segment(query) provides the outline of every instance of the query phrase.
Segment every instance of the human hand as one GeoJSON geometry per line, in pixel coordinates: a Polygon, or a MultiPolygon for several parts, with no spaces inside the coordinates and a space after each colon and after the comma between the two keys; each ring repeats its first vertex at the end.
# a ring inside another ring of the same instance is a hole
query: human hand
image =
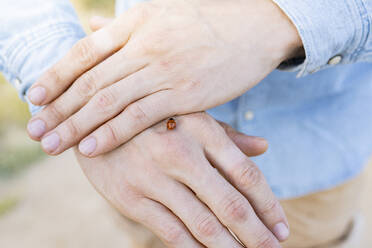
{"type": "Polygon", "coordinates": [[[162,239],[168,247],[201,247],[222,248],[243,247],[233,237],[227,228],[236,234],[244,245],[250,248],[281,247],[277,239],[283,240],[287,238],[288,234],[286,217],[278,201],[273,194],[260,171],[247,156],[262,154],[268,147],[265,140],[238,133],[224,123],[220,125],[212,118],[203,112],[177,117],[177,127],[173,130],[167,130],[165,121],[146,130],[127,143],[109,153],[93,158],[88,158],[76,152],[80,164],[88,178],[97,190],[116,208],[124,215],[146,226],[162,239]]]}
{"type": "Polygon", "coordinates": [[[43,75],[40,79],[30,90],[28,96],[31,102],[37,105],[48,104],[45,109],[31,120],[28,129],[31,137],[42,142],[43,149],[50,155],[58,154],[80,142],[79,151],[87,156],[95,156],[111,150],[127,141],[150,126],[168,117],[202,111],[229,101],[242,94],[260,81],[301,46],[301,41],[295,28],[284,13],[270,0],[232,0],[228,1],[200,0],[175,1],[170,0],[159,0],[139,5],[121,16],[108,25],[77,43],[65,57],[43,75]]]}

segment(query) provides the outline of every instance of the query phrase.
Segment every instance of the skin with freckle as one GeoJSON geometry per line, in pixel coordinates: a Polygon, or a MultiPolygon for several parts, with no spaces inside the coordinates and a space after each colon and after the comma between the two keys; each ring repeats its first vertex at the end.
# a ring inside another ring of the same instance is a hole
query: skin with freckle
{"type": "Polygon", "coordinates": [[[28,128],[30,136],[34,139],[42,142],[43,149],[50,155],[56,155],[79,143],[79,151],[86,156],[93,157],[108,152],[125,143],[146,129],[162,120],[175,116],[203,111],[227,102],[241,95],[261,81],[283,61],[293,57],[302,46],[297,30],[280,8],[270,0],[232,0],[226,1],[204,0],[157,0],[141,4],[124,13],[109,24],[80,41],[58,62],[41,76],[29,91],[28,97],[33,104],[47,106],[31,119],[28,128]]]}
{"type": "Polygon", "coordinates": [[[196,113],[177,117],[177,127],[170,132],[166,123],[175,124],[175,120],[167,119],[147,129],[116,150],[94,158],[88,158],[77,152],[78,159],[85,173],[98,191],[110,201],[122,214],[143,224],[157,234],[165,243],[168,248],[200,248],[204,247],[219,248],[244,248],[229,231],[230,229],[246,247],[255,248],[269,247],[280,248],[278,240],[282,241],[287,238],[282,235],[284,229],[289,236],[288,225],[284,212],[258,168],[248,157],[254,151],[255,156],[267,150],[267,143],[259,138],[249,137],[236,131],[224,123],[219,123],[205,113],[196,113]]]}

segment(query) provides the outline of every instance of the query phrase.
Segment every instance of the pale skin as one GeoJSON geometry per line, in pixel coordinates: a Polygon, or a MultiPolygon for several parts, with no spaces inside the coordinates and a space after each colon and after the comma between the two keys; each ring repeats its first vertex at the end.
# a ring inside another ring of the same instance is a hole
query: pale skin
{"type": "Polygon", "coordinates": [[[94,158],[88,158],[76,152],[79,162],[88,178],[98,191],[116,208],[124,215],[144,225],[154,232],[169,247],[184,247],[239,248],[243,247],[226,228],[234,232],[245,246],[251,248],[277,248],[281,247],[278,241],[286,239],[288,234],[278,229],[278,224],[288,226],[284,212],[258,168],[248,157],[262,153],[267,149],[267,143],[263,138],[250,137],[237,132],[223,123],[218,123],[204,112],[176,117],[177,127],[173,130],[168,130],[164,121],[146,130],[116,150],[94,158]]]}
{"type": "MultiPolygon", "coordinates": [[[[252,208],[258,214],[254,221],[262,222],[268,230],[274,234],[275,238],[259,223],[260,227],[246,226],[234,228],[241,228],[240,235],[246,235],[246,232],[258,234],[260,229],[266,234],[242,239],[243,244],[260,247],[280,247],[275,239],[282,242],[289,237],[289,229],[288,222],[282,208],[258,168],[248,157],[260,155],[266,151],[268,146],[264,139],[245,135],[236,131],[222,121],[218,123],[205,113],[199,113],[176,118],[176,130],[168,131],[164,122],[147,130],[126,144],[115,151],[96,158],[92,161],[84,157],[80,153],[76,152],[81,166],[92,183],[101,194],[105,197],[123,214],[143,224],[153,231],[169,247],[242,247],[226,230],[225,225],[234,231],[220,216],[226,214],[226,207],[219,205],[217,209],[204,207],[200,202],[204,202],[208,207],[213,196],[221,194],[220,199],[226,197],[234,209],[227,218],[232,220],[236,217],[240,218],[239,211],[246,211],[245,207],[252,208]],[[184,173],[190,169],[184,166],[194,159],[196,166],[204,165],[197,174],[202,172],[203,167],[213,174],[212,165],[222,174],[209,175],[213,181],[216,176],[216,184],[221,183],[221,187],[214,188],[212,184],[207,186],[195,184],[200,178],[188,173],[184,173]],[[143,175],[148,175],[147,183],[136,184],[131,188],[127,175],[133,175],[132,182],[143,179],[143,175]],[[160,168],[162,177],[167,178],[168,184],[156,186],[160,182],[152,173],[158,174],[160,168]],[[205,192],[201,187],[209,187],[216,191],[202,198],[197,195],[205,192]],[[128,183],[124,189],[124,193],[114,200],[114,195],[118,195],[119,188],[122,182],[128,183]],[[238,203],[232,203],[230,194],[240,196],[239,200],[244,202],[240,207],[238,203]],[[187,147],[202,148],[205,152],[199,152],[199,156],[195,156],[187,147]],[[139,201],[134,202],[135,206],[131,207],[127,199],[132,199],[133,194],[139,201]],[[167,167],[170,163],[180,165],[171,172],[167,167]],[[182,185],[193,187],[188,182],[193,182],[195,195],[182,185]],[[117,179],[113,184],[110,175],[116,174],[115,170],[119,170],[117,179]],[[182,195],[186,197],[170,200],[169,195],[182,195]],[[171,189],[174,183],[180,186],[170,192],[162,189],[171,189]],[[141,155],[151,153],[145,160],[139,160],[141,155]],[[225,159],[218,159],[217,153],[221,155],[225,151],[225,159]],[[127,160],[129,168],[122,170],[121,166],[125,165],[127,160]],[[99,177],[104,169],[106,177],[99,177]],[[137,206],[141,209],[133,213],[133,209],[137,206]],[[241,158],[243,163],[233,164],[241,158]],[[114,168],[110,173],[106,168],[114,168]],[[228,192],[234,186],[233,193],[228,192]],[[220,175],[225,175],[225,181],[220,175]],[[153,144],[159,145],[154,148],[153,144]],[[150,191],[145,189],[156,189],[150,191]],[[218,215],[213,211],[218,211],[218,215]]],[[[96,17],[91,20],[91,30],[97,30],[107,25],[113,20],[96,17]]]]}
{"type": "Polygon", "coordinates": [[[32,118],[28,126],[29,135],[36,140],[41,140],[43,149],[49,154],[56,155],[77,144],[81,153],[89,157],[93,157],[116,148],[147,128],[168,117],[201,111],[217,106],[238,97],[258,83],[284,60],[292,57],[302,46],[296,29],[285,14],[270,0],[231,0],[227,1],[205,0],[159,0],[138,5],[103,28],[77,43],[68,54],[42,76],[29,91],[28,96],[31,102],[37,105],[47,105],[45,109],[32,118]]]}
{"type": "Polygon", "coordinates": [[[257,84],[283,61],[294,56],[301,47],[301,42],[296,30],[289,20],[271,0],[233,0],[229,1],[193,0],[176,1],[172,0],[159,0],[137,6],[76,44],[66,56],[44,74],[30,90],[28,96],[31,103],[47,106],[29,121],[28,132],[33,139],[41,141],[43,149],[49,154],[56,155],[73,146],[79,144],[78,156],[84,170],[97,189],[124,214],[144,224],[156,233],[170,247],[243,247],[227,231],[226,227],[233,231],[247,247],[280,247],[279,243],[288,237],[288,224],[281,208],[259,170],[236,146],[216,123],[204,114],[197,114],[177,117],[177,127],[175,132],[164,132],[165,122],[152,126],[169,117],[199,112],[232,100],[257,84]],[[175,202],[168,195],[177,196],[175,202]],[[197,208],[201,214],[193,212],[197,208]]]}

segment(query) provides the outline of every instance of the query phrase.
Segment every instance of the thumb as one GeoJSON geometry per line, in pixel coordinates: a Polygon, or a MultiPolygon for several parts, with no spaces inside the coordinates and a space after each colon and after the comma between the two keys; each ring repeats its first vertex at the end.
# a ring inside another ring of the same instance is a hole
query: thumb
{"type": "Polygon", "coordinates": [[[260,155],[266,152],[268,148],[268,143],[266,139],[260,137],[250,136],[247,135],[243,133],[237,131],[227,124],[223,122],[219,122],[219,123],[224,129],[226,133],[230,138],[238,147],[239,149],[249,157],[256,156],[260,155]]]}
{"type": "Polygon", "coordinates": [[[89,24],[89,25],[92,31],[94,32],[102,28],[112,22],[113,20],[112,18],[108,18],[100,16],[94,16],[90,19],[89,24]]]}

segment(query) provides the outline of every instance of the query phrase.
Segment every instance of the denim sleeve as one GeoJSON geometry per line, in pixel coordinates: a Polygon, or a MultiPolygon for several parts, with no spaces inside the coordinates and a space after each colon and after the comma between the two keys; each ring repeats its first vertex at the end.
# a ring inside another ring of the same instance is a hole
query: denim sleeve
{"type": "MultiPolygon", "coordinates": [[[[27,90],[38,78],[43,72],[57,61],[79,40],[85,35],[74,10],[68,0],[51,0],[47,1],[43,0],[2,0],[0,10],[0,71],[4,74],[8,81],[15,86],[20,96],[23,100],[27,100],[25,96],[27,90]]],[[[29,103],[31,112],[34,113],[39,109],[29,103]]]]}
{"type": "Polygon", "coordinates": [[[304,76],[332,66],[340,64],[347,64],[359,62],[372,62],[372,0],[273,0],[288,16],[292,21],[296,27],[302,39],[306,55],[306,59],[299,65],[293,68],[286,68],[299,72],[298,76],[304,76]]]}

